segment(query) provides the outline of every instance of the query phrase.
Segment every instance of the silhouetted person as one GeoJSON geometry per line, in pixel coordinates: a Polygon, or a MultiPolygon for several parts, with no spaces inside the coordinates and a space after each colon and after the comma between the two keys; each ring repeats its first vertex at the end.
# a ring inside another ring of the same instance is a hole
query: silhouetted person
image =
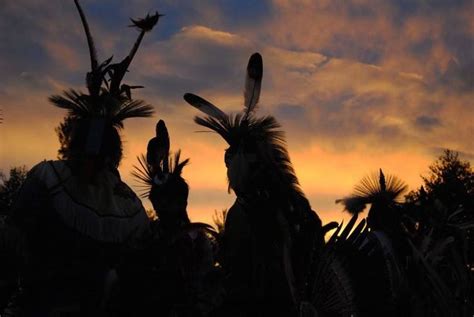
{"type": "Polygon", "coordinates": [[[287,152],[283,134],[277,121],[272,116],[256,117],[255,112],[259,100],[263,68],[262,57],[257,52],[251,56],[248,64],[244,95],[244,111],[234,116],[227,115],[218,108],[202,98],[192,94],[184,95],[186,101],[209,116],[205,118],[196,117],[195,122],[216,132],[229,144],[225,157],[229,186],[238,197],[229,211],[225,225],[222,266],[228,275],[226,283],[226,304],[221,315],[258,316],[291,316],[297,314],[305,278],[310,251],[322,243],[321,223],[316,214],[311,209],[309,203],[300,189],[287,152]]]}
{"type": "Polygon", "coordinates": [[[181,175],[183,169],[187,164],[189,160],[180,161],[180,150],[173,158],[169,159],[169,151],[170,143],[167,129],[164,122],[160,120],[157,126],[157,134],[149,143],[146,156],[139,157],[140,167],[136,167],[133,174],[144,186],[144,192],[143,197],[148,197],[152,203],[157,219],[153,223],[153,238],[149,243],[148,248],[140,254],[141,261],[135,256],[130,257],[123,262],[119,272],[122,282],[122,296],[126,298],[135,297],[135,302],[126,308],[139,315],[168,316],[200,316],[208,313],[215,308],[214,298],[218,289],[210,281],[214,268],[213,252],[210,241],[206,234],[210,230],[209,226],[199,223],[191,223],[187,213],[187,203],[189,192],[189,187],[181,175]]]}
{"type": "Polygon", "coordinates": [[[407,188],[406,184],[396,177],[391,175],[386,176],[381,169],[378,174],[366,177],[356,186],[353,195],[335,201],[338,203],[342,203],[347,211],[353,214],[357,214],[361,212],[370,204],[367,220],[367,225],[370,231],[363,243],[364,248],[360,251],[353,267],[364,267],[363,271],[353,273],[358,282],[356,286],[357,296],[361,312],[368,316],[394,316],[403,315],[402,299],[405,285],[403,268],[407,252],[406,237],[402,229],[402,218],[399,204],[400,198],[407,188]]]}
{"type": "Polygon", "coordinates": [[[104,291],[107,277],[113,270],[121,248],[139,245],[139,240],[150,234],[150,222],[138,197],[121,179],[117,169],[122,156],[122,145],[119,131],[123,126],[123,120],[135,117],[150,117],[153,111],[152,107],[139,100],[132,100],[129,90],[121,81],[146,31],[151,30],[158,20],[158,14],[133,22],[141,32],[129,55],[119,64],[110,64],[111,58],[99,65],[92,37],[82,9],[77,0],[75,2],[85,29],[91,57],[91,71],[87,73],[86,81],[88,94],[70,89],[63,94],[50,97],[50,101],[56,106],[68,110],[68,115],[58,131],[62,142],[61,152],[62,160],[44,161],[32,168],[12,208],[11,215],[14,226],[24,233],[28,250],[22,268],[23,309],[26,316],[48,316],[65,314],[69,316],[81,316],[104,315],[106,297],[104,291]]]}

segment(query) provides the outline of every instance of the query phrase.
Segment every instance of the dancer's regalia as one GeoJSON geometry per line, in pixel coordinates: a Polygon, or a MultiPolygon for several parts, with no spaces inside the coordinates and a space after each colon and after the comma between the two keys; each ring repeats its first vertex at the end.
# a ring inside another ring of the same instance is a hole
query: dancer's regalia
{"type": "Polygon", "coordinates": [[[196,117],[195,122],[218,133],[230,145],[225,154],[225,161],[230,188],[236,193],[237,199],[229,211],[225,225],[222,265],[228,274],[226,314],[236,313],[250,316],[271,315],[291,316],[298,311],[302,298],[312,251],[321,248],[322,242],[321,222],[301,190],[288,155],[283,134],[275,118],[271,116],[257,117],[255,113],[259,99],[263,69],[262,57],[257,52],[249,59],[244,95],[244,111],[236,115],[229,115],[199,96],[187,93],[184,97],[186,101],[209,116],[204,118],[196,117]]]}
{"type": "MultiPolygon", "coordinates": [[[[147,155],[139,157],[139,165],[135,167],[133,174],[140,182],[143,187],[142,197],[149,198],[156,213],[156,219],[152,224],[153,237],[148,247],[142,255],[141,271],[148,272],[140,277],[133,274],[128,275],[125,287],[135,293],[141,287],[141,293],[133,310],[134,314],[141,315],[146,314],[164,316],[201,316],[206,315],[213,310],[219,301],[217,284],[211,282],[215,270],[212,244],[207,234],[214,234],[211,226],[201,223],[191,223],[187,213],[187,204],[189,188],[181,174],[189,159],[180,161],[180,150],[173,157],[169,158],[170,140],[164,121],[160,120],[156,128],[156,136],[150,140],[147,149],[147,155]]],[[[135,272],[136,259],[132,258],[133,263],[124,263],[121,269],[135,272]]]]}
{"type": "MultiPolygon", "coordinates": [[[[350,272],[355,285],[356,299],[361,315],[378,316],[469,316],[472,306],[469,293],[469,269],[462,259],[462,253],[456,244],[462,241],[463,229],[473,225],[465,221],[462,225],[455,223],[464,217],[462,208],[454,213],[461,218],[446,217],[446,224],[442,225],[416,220],[412,216],[409,209],[401,203],[402,194],[408,187],[394,175],[384,175],[381,169],[379,173],[366,177],[356,186],[353,194],[336,201],[343,204],[346,210],[356,216],[370,204],[367,220],[368,231],[362,232],[358,243],[354,243],[350,272]]],[[[431,206],[430,212],[436,213],[436,209],[431,206]]]]}
{"type": "Polygon", "coordinates": [[[127,118],[152,116],[153,108],[142,101],[132,99],[130,90],[135,87],[121,83],[145,33],[151,30],[158,20],[159,14],[132,21],[141,33],[128,56],[119,63],[111,64],[111,58],[99,65],[93,41],[82,8],[75,0],[86,33],[91,59],[91,71],[87,73],[86,83],[88,94],[71,89],[60,95],[51,96],[50,100],[55,106],[68,110],[68,115],[58,130],[62,143],[61,160],[42,162],[32,168],[12,209],[13,224],[25,234],[27,249],[22,278],[26,315],[50,316],[55,314],[88,315],[98,314],[104,306],[103,286],[107,273],[113,269],[119,249],[137,244],[150,230],[150,222],[138,197],[121,179],[117,169],[122,155],[122,147],[119,131],[127,118]]]}
{"type": "Polygon", "coordinates": [[[359,310],[368,315],[376,315],[393,316],[404,315],[402,311],[396,312],[399,308],[404,280],[403,271],[403,259],[406,253],[403,246],[405,242],[405,235],[402,231],[400,210],[398,202],[407,187],[403,182],[396,177],[391,175],[385,176],[381,169],[379,174],[374,174],[369,177],[365,177],[355,188],[354,194],[335,201],[344,205],[346,210],[355,217],[366,208],[366,205],[370,204],[367,220],[367,226],[370,231],[365,234],[358,247],[356,256],[352,259],[351,274],[354,278],[359,310]]]}

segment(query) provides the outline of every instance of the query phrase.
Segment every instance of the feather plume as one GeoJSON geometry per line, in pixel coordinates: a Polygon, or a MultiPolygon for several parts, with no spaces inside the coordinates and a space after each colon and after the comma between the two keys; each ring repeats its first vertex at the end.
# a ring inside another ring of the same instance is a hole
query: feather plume
{"type": "MultiPolygon", "coordinates": [[[[257,117],[254,112],[259,98],[261,86],[263,64],[261,55],[256,53],[251,56],[248,64],[246,86],[244,95],[245,101],[245,107],[242,112],[235,115],[228,115],[201,97],[189,93],[184,95],[184,99],[191,105],[208,115],[204,117],[195,117],[194,121],[199,125],[206,127],[219,135],[235,150],[252,155],[261,166],[258,169],[260,185],[272,193],[286,193],[290,204],[294,207],[288,212],[303,213],[311,209],[301,189],[291,163],[286,144],[285,137],[280,125],[274,117],[270,116],[257,117]]],[[[256,168],[248,164],[242,164],[232,170],[228,176],[237,175],[244,167],[256,168]]],[[[247,158],[244,154],[240,159],[246,160],[247,158]]],[[[282,200],[286,197],[277,197],[282,200]]],[[[229,185],[232,186],[229,178],[229,185]]]]}
{"type": "Polygon", "coordinates": [[[370,204],[381,200],[399,202],[401,195],[407,190],[407,185],[395,176],[391,175],[384,175],[381,169],[380,169],[379,173],[364,177],[359,184],[355,186],[353,194],[344,198],[336,200],[336,203],[340,203],[344,205],[345,210],[352,214],[357,214],[365,210],[367,204],[370,204]]]}
{"type": "Polygon", "coordinates": [[[356,213],[355,215],[353,215],[348,223],[341,234],[338,238],[339,239],[347,240],[347,239],[349,236],[349,234],[352,230],[356,222],[357,222],[358,216],[356,213]]]}
{"type": "Polygon", "coordinates": [[[175,177],[181,177],[182,171],[185,166],[189,163],[189,158],[184,160],[185,161],[180,161],[181,152],[179,149],[175,154],[174,159],[169,159],[170,173],[175,177]]]}
{"type": "Polygon", "coordinates": [[[146,155],[147,163],[151,165],[154,171],[160,179],[165,172],[165,174],[169,173],[169,157],[170,143],[169,134],[164,121],[160,120],[156,125],[155,132],[155,137],[149,140],[147,147],[147,153],[146,155]]]}
{"type": "Polygon", "coordinates": [[[354,193],[359,196],[366,197],[371,200],[379,198],[382,196],[386,196],[389,200],[399,201],[402,195],[408,188],[406,184],[401,180],[397,177],[393,175],[389,175],[385,176],[382,172],[378,175],[374,173],[373,175],[364,177],[361,181],[360,184],[355,187],[354,193]]]}
{"type": "Polygon", "coordinates": [[[364,211],[368,202],[367,198],[356,196],[351,196],[336,200],[336,203],[340,203],[344,205],[345,210],[354,215],[360,213],[364,211]]]}
{"type": "Polygon", "coordinates": [[[159,142],[160,147],[161,147],[160,151],[164,154],[163,163],[163,172],[168,174],[169,170],[169,164],[168,160],[169,158],[170,144],[170,140],[168,131],[164,121],[160,119],[156,126],[156,138],[159,142]]]}
{"type": "Polygon", "coordinates": [[[362,208],[359,212],[363,210],[362,205],[371,203],[378,199],[384,198],[398,202],[402,194],[407,190],[407,185],[396,176],[390,175],[385,176],[381,170],[380,170],[379,174],[374,174],[364,177],[354,188],[354,193],[347,197],[336,200],[336,203],[343,203],[348,208],[356,210],[362,208]]]}
{"type": "MultiPolygon", "coordinates": [[[[140,195],[140,197],[144,198],[148,197],[152,187],[156,185],[154,181],[156,174],[156,172],[152,165],[148,163],[145,155],[141,154],[140,156],[137,156],[138,165],[133,165],[133,169],[131,174],[136,180],[138,184],[140,195]]],[[[168,164],[169,165],[168,182],[173,178],[181,178],[181,175],[184,168],[189,162],[189,158],[181,161],[181,152],[182,151],[178,150],[173,157],[169,159],[168,164]]]]}
{"type": "Polygon", "coordinates": [[[229,116],[224,120],[220,120],[210,117],[201,118],[196,116],[195,122],[200,125],[208,128],[220,135],[230,146],[238,146],[241,142],[245,143],[251,140],[257,140],[259,149],[257,149],[268,168],[273,170],[272,176],[274,185],[279,184],[284,187],[289,186],[297,195],[304,196],[295,173],[286,147],[286,143],[283,131],[280,131],[281,127],[274,117],[270,116],[266,116],[259,118],[251,116],[246,120],[242,114],[238,114],[234,116],[229,116]]]}
{"type": "Polygon", "coordinates": [[[68,116],[75,118],[80,118],[103,117],[107,119],[114,126],[118,128],[123,128],[123,120],[134,117],[150,117],[153,113],[153,107],[140,100],[129,100],[122,102],[104,95],[103,97],[98,99],[71,89],[64,92],[63,95],[54,95],[49,97],[50,102],[57,107],[68,110],[68,116]],[[98,106],[97,103],[101,104],[102,107],[98,106]]]}
{"type": "Polygon", "coordinates": [[[191,93],[186,93],[184,96],[185,101],[187,102],[194,107],[211,117],[219,120],[223,120],[228,117],[227,116],[224,112],[214,105],[205,99],[191,93]]]}
{"type": "Polygon", "coordinates": [[[112,123],[116,126],[123,128],[123,120],[130,118],[136,118],[140,117],[144,118],[147,117],[151,117],[154,111],[152,106],[146,103],[142,100],[128,100],[120,105],[120,107],[113,115],[113,119],[112,123]]]}
{"type": "Polygon", "coordinates": [[[147,163],[146,156],[142,154],[136,157],[139,165],[133,165],[133,169],[130,174],[137,180],[139,189],[138,189],[141,198],[147,198],[153,184],[154,173],[151,165],[147,163]]]}
{"type": "Polygon", "coordinates": [[[137,27],[140,31],[138,37],[128,55],[119,63],[111,65],[112,74],[110,84],[110,89],[112,94],[120,94],[121,82],[127,71],[144,37],[145,33],[151,31],[158,21],[161,15],[157,12],[151,16],[149,14],[144,18],[135,20],[131,19],[132,23],[133,23],[132,27],[137,27]]]}
{"type": "Polygon", "coordinates": [[[57,107],[68,110],[68,115],[71,117],[86,117],[90,114],[94,112],[93,105],[90,101],[90,96],[81,93],[72,89],[63,92],[63,95],[53,95],[48,98],[50,102],[57,107]]]}
{"type": "Polygon", "coordinates": [[[260,94],[261,90],[261,85],[263,74],[263,63],[262,56],[258,53],[254,53],[250,58],[248,63],[247,70],[247,74],[245,82],[244,94],[245,116],[246,117],[255,110],[259,101],[260,94]]]}
{"type": "Polygon", "coordinates": [[[148,32],[152,30],[153,28],[157,23],[160,17],[165,15],[157,13],[156,11],[155,14],[150,16],[150,14],[147,14],[146,18],[140,19],[129,19],[132,21],[132,25],[128,26],[131,27],[135,27],[141,30],[141,31],[148,32]]]}
{"type": "Polygon", "coordinates": [[[343,226],[342,221],[339,225],[330,223],[331,228],[337,228],[326,243],[322,249],[312,253],[309,270],[305,301],[311,304],[320,314],[329,315],[350,315],[354,313],[356,309],[355,295],[353,282],[348,273],[348,269],[349,259],[343,250],[353,250],[356,246],[352,243],[359,238],[364,227],[365,223],[360,224],[353,230],[358,216],[354,215],[341,233],[343,226]]]}
{"type": "Polygon", "coordinates": [[[385,192],[386,190],[386,184],[385,175],[383,173],[382,169],[379,169],[379,179],[380,191],[381,191],[385,192]]]}

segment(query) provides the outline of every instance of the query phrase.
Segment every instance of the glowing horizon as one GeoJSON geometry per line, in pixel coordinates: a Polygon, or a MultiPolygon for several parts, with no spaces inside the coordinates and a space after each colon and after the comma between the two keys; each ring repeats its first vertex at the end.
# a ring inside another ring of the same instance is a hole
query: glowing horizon
{"type": "MultiPolygon", "coordinates": [[[[460,152],[463,159],[474,161],[474,57],[471,53],[474,40],[473,1],[456,1],[449,3],[418,1],[398,1],[352,0],[339,5],[331,1],[229,1],[224,4],[217,1],[189,2],[168,0],[157,3],[151,0],[115,1],[82,0],[82,5],[88,17],[101,60],[114,54],[116,60],[123,58],[130,48],[136,36],[135,30],[126,28],[128,16],[137,17],[156,10],[166,15],[151,33],[147,34],[124,82],[145,85],[133,95],[154,105],[156,112],[154,119],[133,119],[126,121],[123,132],[124,156],[120,169],[123,180],[136,190],[130,171],[137,155],[144,152],[158,119],[164,119],[170,131],[172,150],[182,149],[183,157],[190,157],[191,163],[182,173],[190,185],[189,212],[193,220],[211,222],[213,211],[231,207],[234,195],[228,193],[223,155],[226,144],[216,134],[194,133],[203,129],[193,123],[193,117],[199,113],[181,99],[185,92],[197,93],[229,112],[240,110],[246,62],[252,53],[259,50],[264,59],[264,74],[260,109],[257,113],[275,115],[286,134],[290,155],[304,192],[324,222],[348,217],[334,200],[350,193],[353,187],[363,176],[381,168],[388,174],[395,174],[414,189],[422,184],[420,175],[427,173],[429,165],[447,148],[460,152]]],[[[14,166],[25,165],[30,168],[43,159],[55,159],[59,144],[54,129],[66,113],[48,104],[47,97],[70,87],[85,91],[84,78],[89,66],[87,48],[81,24],[73,3],[55,0],[40,4],[29,0],[8,0],[0,14],[0,28],[5,31],[0,36],[0,65],[5,81],[0,87],[0,106],[4,120],[0,127],[0,169],[5,171],[14,166]]]]}

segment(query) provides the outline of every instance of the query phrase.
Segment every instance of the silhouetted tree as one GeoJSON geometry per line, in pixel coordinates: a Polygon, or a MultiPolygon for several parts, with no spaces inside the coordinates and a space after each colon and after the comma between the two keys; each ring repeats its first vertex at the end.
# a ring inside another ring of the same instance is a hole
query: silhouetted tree
{"type": "Polygon", "coordinates": [[[28,169],[24,166],[10,168],[9,178],[0,171],[0,264],[0,314],[10,301],[10,297],[14,294],[17,284],[18,275],[19,271],[20,257],[23,247],[21,237],[16,230],[9,227],[8,224],[10,209],[16,195],[27,177],[28,169]]]}
{"type": "Polygon", "coordinates": [[[0,215],[4,215],[7,214],[17,193],[26,179],[28,171],[28,169],[24,166],[10,168],[9,177],[8,177],[0,171],[0,215]]]}
{"type": "Polygon", "coordinates": [[[58,152],[57,158],[61,160],[67,159],[68,155],[68,150],[70,146],[73,128],[73,118],[69,116],[65,116],[63,120],[55,129],[56,134],[57,134],[60,145],[58,152]]]}
{"type": "MultiPolygon", "coordinates": [[[[444,287],[439,286],[434,289],[445,289],[445,306],[457,306],[459,314],[469,315],[469,311],[474,309],[472,299],[474,295],[474,278],[472,268],[474,264],[474,245],[473,241],[474,229],[474,173],[468,161],[462,161],[458,153],[447,149],[429,168],[431,172],[426,176],[422,176],[424,184],[418,190],[410,192],[407,196],[404,210],[406,218],[416,225],[417,230],[413,230],[413,243],[418,246],[421,253],[428,257],[437,255],[436,261],[428,261],[439,275],[444,287]]],[[[438,296],[433,302],[442,303],[438,296]]]]}
{"type": "Polygon", "coordinates": [[[444,192],[452,192],[456,194],[460,193],[466,195],[474,195],[474,173],[468,161],[462,161],[459,157],[459,153],[446,149],[441,157],[440,156],[436,162],[429,167],[431,172],[429,176],[423,178],[427,192],[427,193],[440,194],[444,192]]]}
{"type": "Polygon", "coordinates": [[[469,162],[461,160],[457,152],[446,149],[443,153],[433,164],[429,166],[430,172],[427,176],[422,176],[424,186],[417,191],[411,192],[407,199],[412,200],[424,200],[429,199],[433,200],[437,199],[445,206],[453,212],[461,206],[471,211],[469,213],[474,215],[472,209],[474,206],[474,172],[469,162]]]}
{"type": "Polygon", "coordinates": [[[457,152],[446,149],[440,157],[429,167],[430,173],[426,176],[422,176],[424,184],[420,189],[410,192],[407,196],[407,211],[416,221],[420,221],[421,225],[429,224],[444,230],[457,228],[457,232],[458,240],[463,240],[466,247],[465,249],[468,263],[474,264],[473,230],[474,216],[474,171],[468,161],[461,160],[457,152]]]}

